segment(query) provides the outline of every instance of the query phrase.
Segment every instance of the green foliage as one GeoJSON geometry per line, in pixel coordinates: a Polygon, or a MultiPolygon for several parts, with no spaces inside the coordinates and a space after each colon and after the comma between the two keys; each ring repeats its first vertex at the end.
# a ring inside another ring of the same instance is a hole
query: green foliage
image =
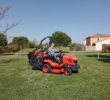
{"type": "Polygon", "coordinates": [[[15,44],[7,44],[9,45],[7,46],[12,48],[12,52],[15,52],[20,50],[20,48],[15,44]]]}
{"type": "Polygon", "coordinates": [[[28,46],[30,48],[34,48],[38,46],[36,44],[35,41],[29,41],[28,46]]]}
{"type": "Polygon", "coordinates": [[[73,43],[71,44],[70,44],[69,48],[71,51],[76,50],[76,45],[77,44],[73,43]]]}
{"type": "Polygon", "coordinates": [[[56,32],[52,34],[51,42],[55,43],[56,46],[67,46],[71,43],[71,39],[66,33],[58,31],[56,31],[56,32]]]}
{"type": "Polygon", "coordinates": [[[0,47],[0,53],[8,53],[13,52],[13,48],[7,45],[6,46],[0,47]]]}
{"type": "Polygon", "coordinates": [[[12,41],[12,43],[16,45],[21,49],[27,48],[28,46],[29,41],[27,37],[19,36],[21,37],[14,37],[12,41]]]}
{"type": "Polygon", "coordinates": [[[12,44],[8,44],[8,45],[0,47],[0,53],[9,53],[19,51],[21,49],[16,45],[12,44]]]}
{"type": "Polygon", "coordinates": [[[103,54],[104,53],[110,53],[110,45],[108,45],[104,47],[102,49],[103,54]]]}
{"type": "Polygon", "coordinates": [[[48,43],[44,43],[46,44],[42,44],[42,49],[47,50],[49,47],[48,43]]]}
{"type": "Polygon", "coordinates": [[[7,45],[7,39],[6,35],[2,34],[0,34],[0,46],[4,46],[7,45]]]}
{"type": "Polygon", "coordinates": [[[79,43],[73,43],[71,44],[70,44],[69,48],[72,52],[73,50],[76,51],[80,51],[84,50],[84,45],[83,45],[79,43]]]}

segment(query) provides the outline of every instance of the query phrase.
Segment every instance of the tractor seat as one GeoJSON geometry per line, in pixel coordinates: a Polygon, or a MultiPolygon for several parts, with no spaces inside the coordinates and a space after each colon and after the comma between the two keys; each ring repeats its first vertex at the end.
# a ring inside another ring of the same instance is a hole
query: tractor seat
{"type": "Polygon", "coordinates": [[[53,56],[49,54],[48,55],[48,59],[50,59],[54,61],[54,56],[53,56]]]}

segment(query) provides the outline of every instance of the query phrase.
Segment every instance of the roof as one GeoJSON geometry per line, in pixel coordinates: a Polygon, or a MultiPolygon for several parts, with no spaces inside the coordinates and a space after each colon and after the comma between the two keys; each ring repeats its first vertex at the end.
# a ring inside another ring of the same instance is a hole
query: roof
{"type": "Polygon", "coordinates": [[[95,34],[86,38],[91,38],[104,37],[110,37],[110,35],[108,34],[95,34]]]}

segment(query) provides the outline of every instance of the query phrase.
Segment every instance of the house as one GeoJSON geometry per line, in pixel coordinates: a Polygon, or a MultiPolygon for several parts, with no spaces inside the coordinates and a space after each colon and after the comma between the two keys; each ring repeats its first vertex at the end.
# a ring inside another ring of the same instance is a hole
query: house
{"type": "Polygon", "coordinates": [[[84,45],[85,45],[85,50],[88,51],[101,51],[104,46],[109,45],[110,45],[110,35],[106,34],[96,34],[88,37],[86,37],[84,45]]]}

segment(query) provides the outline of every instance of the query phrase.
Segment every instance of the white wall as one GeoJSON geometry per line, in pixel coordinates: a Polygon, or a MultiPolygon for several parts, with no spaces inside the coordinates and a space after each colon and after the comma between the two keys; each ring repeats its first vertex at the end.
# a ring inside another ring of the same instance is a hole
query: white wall
{"type": "Polygon", "coordinates": [[[84,42],[84,47],[86,44],[86,39],[84,42]]]}
{"type": "Polygon", "coordinates": [[[110,38],[105,40],[104,40],[96,43],[96,51],[101,51],[102,49],[102,44],[110,44],[110,38]]]}
{"type": "Polygon", "coordinates": [[[96,51],[96,46],[85,46],[85,50],[88,51],[96,51]]]}

